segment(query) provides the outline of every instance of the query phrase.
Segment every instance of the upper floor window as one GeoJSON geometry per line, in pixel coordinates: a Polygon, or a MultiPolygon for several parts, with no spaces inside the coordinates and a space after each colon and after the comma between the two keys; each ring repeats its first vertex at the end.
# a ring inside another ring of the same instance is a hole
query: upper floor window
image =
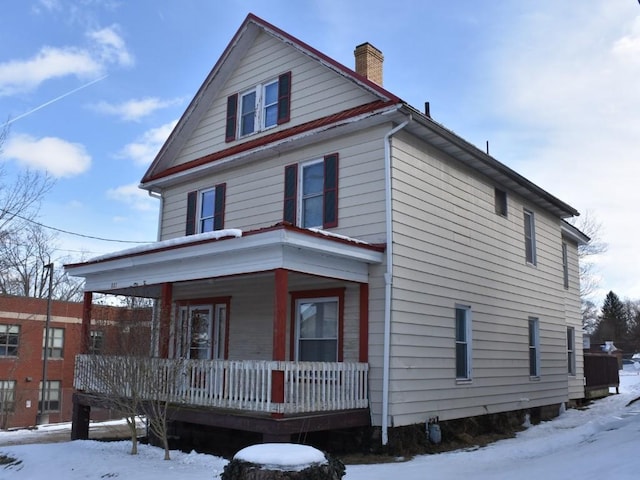
{"type": "Polygon", "coordinates": [[[47,341],[46,334],[46,329],[43,335],[43,349],[48,348],[47,355],[48,358],[63,358],[64,338],[64,328],[49,328],[48,345],[45,342],[47,341]]]}
{"type": "Polygon", "coordinates": [[[186,235],[208,232],[216,230],[220,230],[224,228],[224,217],[226,190],[226,184],[222,183],[212,188],[190,192],[187,197],[187,202],[186,235]]]}
{"type": "Polygon", "coordinates": [[[0,324],[0,357],[9,356],[17,356],[18,352],[20,328],[18,325],[12,325],[0,324]]]}
{"type": "Polygon", "coordinates": [[[534,265],[537,263],[536,254],[535,229],[535,223],[534,216],[533,212],[525,209],[524,212],[524,225],[525,247],[525,254],[527,263],[534,265]]]}
{"type": "Polygon", "coordinates": [[[565,289],[569,289],[569,278],[568,255],[568,248],[567,243],[563,242],[562,245],[562,257],[563,279],[563,284],[565,289]]]}
{"type": "Polygon", "coordinates": [[[103,331],[95,330],[90,332],[90,336],[89,351],[90,354],[101,354],[103,350],[104,344],[104,335],[103,331]]]}
{"type": "Polygon", "coordinates": [[[575,328],[571,327],[567,327],[567,352],[568,370],[568,374],[572,376],[576,374],[576,368],[575,345],[575,328]]]}
{"type": "Polygon", "coordinates": [[[471,334],[471,309],[467,306],[456,306],[455,311],[455,333],[456,355],[456,378],[463,380],[471,380],[471,355],[472,351],[471,334]]]}
{"type": "Polygon", "coordinates": [[[330,228],[338,226],[338,153],[326,156],[322,159],[310,161],[300,165],[295,164],[285,167],[284,211],[284,220],[304,228],[330,228]]]}
{"type": "Polygon", "coordinates": [[[494,194],[494,198],[495,210],[496,214],[507,217],[507,193],[503,190],[495,188],[494,194]]]}
{"type": "Polygon", "coordinates": [[[256,86],[239,94],[233,94],[227,98],[227,107],[225,137],[225,142],[231,142],[239,136],[241,137],[288,122],[290,118],[291,72],[286,72],[276,79],[256,86]]]}

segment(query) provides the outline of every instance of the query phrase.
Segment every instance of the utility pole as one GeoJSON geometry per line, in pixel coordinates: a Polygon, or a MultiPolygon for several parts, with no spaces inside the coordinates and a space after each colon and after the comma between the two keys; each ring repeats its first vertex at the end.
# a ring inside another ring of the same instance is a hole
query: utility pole
{"type": "Polygon", "coordinates": [[[47,391],[47,370],[48,362],[49,340],[49,328],[51,316],[52,298],[52,292],[53,272],[54,264],[50,263],[43,267],[48,270],[49,279],[47,303],[47,311],[45,325],[45,332],[43,357],[42,380],[41,396],[39,404],[38,413],[36,419],[36,425],[48,423],[48,414],[45,414],[45,400],[47,391]]]}

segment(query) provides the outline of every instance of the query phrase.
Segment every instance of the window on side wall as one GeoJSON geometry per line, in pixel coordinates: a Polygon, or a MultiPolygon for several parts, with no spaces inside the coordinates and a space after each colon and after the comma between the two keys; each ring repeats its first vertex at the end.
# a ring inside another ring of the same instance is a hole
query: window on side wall
{"type": "Polygon", "coordinates": [[[529,358],[529,373],[530,377],[540,377],[540,356],[539,333],[539,319],[532,317],[528,318],[529,358]]]}
{"type": "Polygon", "coordinates": [[[0,324],[0,357],[10,357],[17,356],[18,352],[20,332],[20,327],[17,325],[12,325],[0,324]]]}
{"type": "Polygon", "coordinates": [[[455,311],[455,319],[456,375],[456,380],[470,380],[472,370],[471,366],[472,352],[471,334],[472,330],[471,323],[471,309],[467,306],[456,306],[455,311]]]}
{"type": "Polygon", "coordinates": [[[103,331],[98,330],[94,330],[90,332],[90,336],[89,353],[92,354],[101,354],[103,350],[104,344],[104,335],[103,331]]]}
{"type": "Polygon", "coordinates": [[[0,380],[0,412],[13,412],[15,405],[15,398],[16,380],[0,380]]]}
{"type": "Polygon", "coordinates": [[[567,327],[567,352],[568,370],[568,374],[574,376],[576,373],[576,368],[575,345],[575,329],[572,327],[567,327]]]}
{"type": "Polygon", "coordinates": [[[326,229],[338,226],[338,154],[334,153],[321,158],[299,164],[293,164],[285,167],[284,210],[283,221],[305,228],[319,228],[326,229]]]}
{"type": "Polygon", "coordinates": [[[568,254],[568,247],[567,243],[563,242],[562,245],[562,258],[563,280],[563,284],[565,289],[569,289],[569,277],[568,254]]]}
{"type": "Polygon", "coordinates": [[[231,95],[227,99],[227,108],[225,134],[225,141],[230,142],[242,137],[271,128],[290,121],[291,87],[291,72],[286,72],[275,79],[256,85],[245,91],[231,95]]]}
{"type": "Polygon", "coordinates": [[[224,222],[226,198],[226,184],[223,183],[211,188],[189,192],[187,196],[187,209],[185,234],[190,235],[208,232],[216,230],[220,230],[224,228],[224,222]]]}
{"type": "Polygon", "coordinates": [[[524,226],[525,248],[525,252],[526,262],[532,265],[536,265],[537,263],[536,253],[535,230],[535,223],[534,216],[533,212],[525,209],[524,212],[524,226]]]}
{"type": "Polygon", "coordinates": [[[64,328],[49,328],[48,345],[45,342],[47,341],[46,334],[46,330],[43,334],[43,350],[47,347],[47,357],[50,359],[63,358],[64,340],[64,328]]]}
{"type": "Polygon", "coordinates": [[[495,188],[494,195],[494,199],[495,213],[502,216],[507,217],[507,192],[498,188],[495,188]]]}

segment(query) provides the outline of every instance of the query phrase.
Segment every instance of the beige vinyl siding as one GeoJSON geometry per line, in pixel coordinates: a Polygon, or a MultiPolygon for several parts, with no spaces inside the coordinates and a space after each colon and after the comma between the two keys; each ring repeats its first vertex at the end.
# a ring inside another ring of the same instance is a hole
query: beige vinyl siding
{"type": "Polygon", "coordinates": [[[283,220],[284,166],[322,157],[331,153],[339,153],[339,226],[331,231],[376,243],[384,241],[384,179],[382,135],[386,132],[386,127],[378,127],[347,136],[339,137],[278,156],[243,164],[239,167],[223,170],[214,176],[205,177],[193,182],[178,185],[165,192],[161,236],[163,240],[184,236],[185,230],[187,192],[204,189],[226,182],[225,228],[238,228],[246,231],[271,226],[283,220]]]}
{"type": "Polygon", "coordinates": [[[565,301],[562,280],[559,221],[508,192],[508,217],[497,215],[494,208],[494,184],[403,133],[393,139],[393,199],[394,245],[393,310],[390,412],[394,426],[423,422],[430,416],[439,416],[442,420],[564,402],[567,398],[565,301]],[[455,308],[457,304],[470,306],[472,322],[472,381],[463,383],[455,381],[455,308]],[[528,341],[528,317],[539,318],[541,371],[539,380],[529,378],[528,341]],[[534,212],[537,266],[526,265],[524,249],[523,207],[534,212]]]}
{"type": "Polygon", "coordinates": [[[174,166],[232,146],[240,142],[251,140],[270,133],[295,126],[375,100],[374,96],[312,59],[265,33],[260,33],[255,42],[218,95],[190,138],[175,159],[174,166]],[[279,75],[291,70],[292,80],[290,122],[267,130],[244,137],[230,143],[225,143],[226,104],[228,95],[243,92],[259,84],[277,79],[279,75]]]}

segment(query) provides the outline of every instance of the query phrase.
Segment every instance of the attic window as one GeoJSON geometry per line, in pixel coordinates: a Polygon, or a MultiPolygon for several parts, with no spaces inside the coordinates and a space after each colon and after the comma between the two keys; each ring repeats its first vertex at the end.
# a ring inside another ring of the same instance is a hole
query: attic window
{"type": "Polygon", "coordinates": [[[290,120],[291,71],[281,75],[276,79],[255,86],[241,93],[229,96],[227,100],[227,107],[225,141],[230,142],[236,140],[237,136],[242,137],[277,126],[290,120]]]}

